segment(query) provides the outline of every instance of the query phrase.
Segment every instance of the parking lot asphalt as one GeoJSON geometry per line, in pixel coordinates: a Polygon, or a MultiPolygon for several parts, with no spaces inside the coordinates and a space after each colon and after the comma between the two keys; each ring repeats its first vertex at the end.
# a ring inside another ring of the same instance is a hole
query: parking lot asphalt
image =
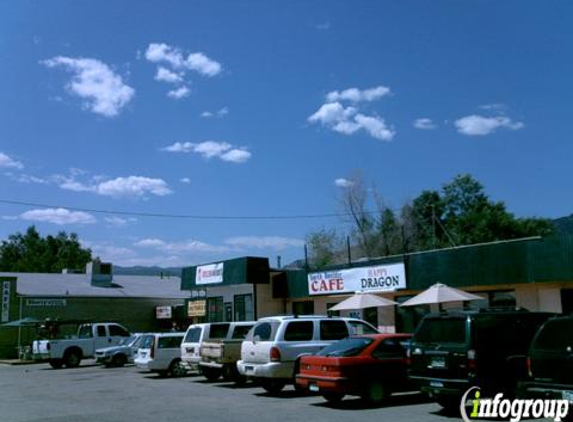
{"type": "Polygon", "coordinates": [[[437,404],[429,403],[421,394],[411,393],[392,396],[386,403],[376,407],[366,405],[358,398],[348,398],[336,406],[328,404],[319,396],[303,396],[296,394],[292,387],[287,387],[278,398],[269,396],[261,388],[248,384],[243,387],[236,387],[232,384],[223,382],[210,383],[200,376],[192,375],[181,378],[163,378],[154,374],[141,372],[134,366],[119,368],[105,368],[84,360],[79,368],[55,370],[46,364],[39,364],[20,366],[0,365],[0,422],[112,422],[227,421],[231,422],[292,421],[364,421],[369,420],[427,422],[445,422],[461,420],[459,415],[446,415],[437,404]]]}

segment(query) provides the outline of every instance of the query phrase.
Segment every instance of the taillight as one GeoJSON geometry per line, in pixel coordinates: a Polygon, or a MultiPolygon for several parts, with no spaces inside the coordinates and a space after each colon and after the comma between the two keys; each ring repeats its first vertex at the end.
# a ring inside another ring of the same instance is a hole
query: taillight
{"type": "Polygon", "coordinates": [[[477,368],[476,351],[474,350],[469,350],[467,354],[468,362],[468,368],[471,370],[476,370],[477,368]]]}
{"type": "Polygon", "coordinates": [[[281,356],[280,351],[277,347],[272,347],[270,350],[270,360],[276,362],[277,362],[281,360],[281,356]]]}
{"type": "Polygon", "coordinates": [[[150,357],[153,358],[154,358],[155,350],[155,337],[152,341],[150,349],[150,357]]]}
{"type": "Polygon", "coordinates": [[[531,362],[531,358],[529,357],[527,357],[526,361],[527,369],[529,377],[533,377],[531,362]]]}

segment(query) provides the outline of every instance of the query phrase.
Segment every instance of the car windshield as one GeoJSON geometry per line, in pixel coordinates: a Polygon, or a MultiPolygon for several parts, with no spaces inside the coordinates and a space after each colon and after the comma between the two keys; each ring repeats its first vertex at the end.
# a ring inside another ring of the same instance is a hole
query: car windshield
{"type": "Polygon", "coordinates": [[[532,348],[538,350],[561,351],[565,352],[569,348],[573,347],[573,341],[570,336],[570,333],[573,332],[573,318],[563,318],[549,321],[539,332],[539,333],[534,341],[532,348]]]}
{"type": "Polygon", "coordinates": [[[136,337],[134,336],[129,336],[131,337],[126,337],[120,340],[121,341],[117,344],[120,345],[130,345],[134,340],[135,342],[136,337]]]}
{"type": "Polygon", "coordinates": [[[426,318],[421,323],[415,335],[415,342],[420,343],[466,343],[466,318],[426,318]]]}
{"type": "Polygon", "coordinates": [[[374,340],[370,338],[359,337],[357,338],[349,338],[341,340],[333,344],[326,347],[316,354],[319,356],[332,357],[347,357],[356,356],[362,352],[367,346],[371,344],[374,340]]]}

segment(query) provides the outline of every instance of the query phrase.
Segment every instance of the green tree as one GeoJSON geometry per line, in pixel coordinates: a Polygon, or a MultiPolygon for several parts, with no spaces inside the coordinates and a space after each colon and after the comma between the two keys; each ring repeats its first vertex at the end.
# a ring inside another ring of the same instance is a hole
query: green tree
{"type": "Polygon", "coordinates": [[[342,240],[334,228],[329,230],[323,228],[316,232],[313,232],[307,235],[306,242],[308,247],[309,259],[309,266],[312,268],[320,268],[339,263],[344,249],[342,240]]]}
{"type": "Polygon", "coordinates": [[[0,244],[0,271],[27,272],[41,272],[52,273],[61,272],[64,268],[83,269],[92,259],[91,249],[82,248],[77,235],[73,233],[69,235],[65,232],[59,232],[55,237],[50,235],[45,238],[41,237],[33,225],[27,229],[25,234],[17,233],[10,236],[0,244]]]}

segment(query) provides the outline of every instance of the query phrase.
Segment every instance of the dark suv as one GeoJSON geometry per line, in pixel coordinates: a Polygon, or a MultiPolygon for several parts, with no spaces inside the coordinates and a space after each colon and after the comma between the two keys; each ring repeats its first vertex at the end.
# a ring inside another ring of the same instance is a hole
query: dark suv
{"type": "Polygon", "coordinates": [[[476,386],[482,388],[482,396],[503,392],[507,395],[514,395],[518,380],[526,377],[526,355],[533,337],[540,326],[554,314],[530,312],[523,310],[491,310],[453,311],[427,315],[420,323],[413,337],[410,350],[411,365],[409,375],[414,384],[444,407],[450,409],[459,409],[461,397],[469,388],[476,386]]]}
{"type": "Polygon", "coordinates": [[[573,316],[565,316],[551,319],[541,327],[532,342],[528,357],[529,379],[524,382],[520,383],[520,389],[527,397],[538,398],[566,399],[573,404],[573,316]]]}

